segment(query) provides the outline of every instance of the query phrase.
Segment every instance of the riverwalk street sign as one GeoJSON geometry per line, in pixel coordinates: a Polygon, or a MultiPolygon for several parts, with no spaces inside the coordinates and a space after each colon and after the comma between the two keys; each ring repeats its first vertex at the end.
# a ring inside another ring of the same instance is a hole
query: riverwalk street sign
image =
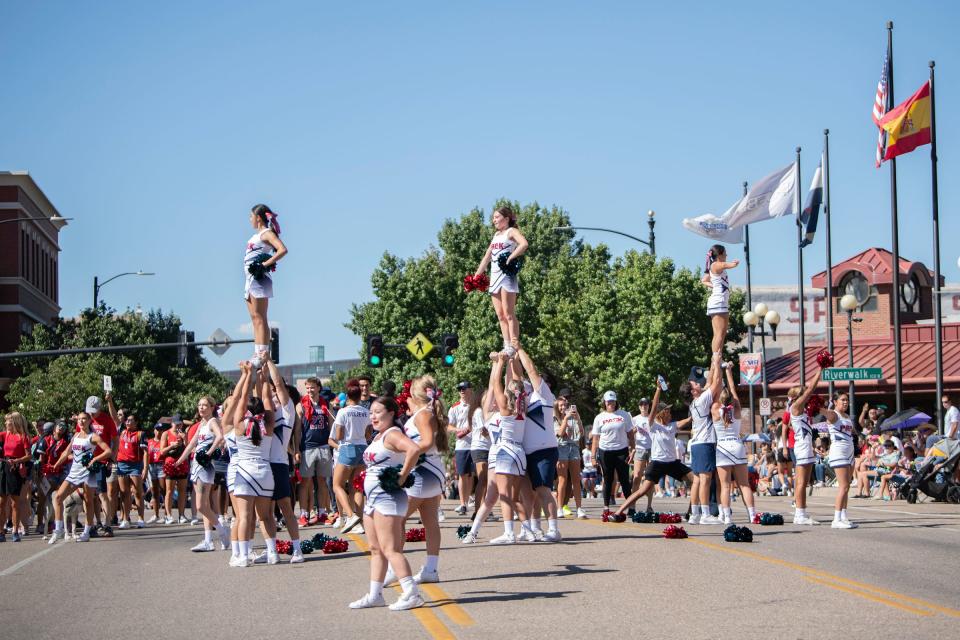
{"type": "Polygon", "coordinates": [[[827,382],[857,381],[862,380],[879,380],[883,378],[881,368],[878,367],[874,368],[829,368],[821,370],[821,380],[827,382]]]}

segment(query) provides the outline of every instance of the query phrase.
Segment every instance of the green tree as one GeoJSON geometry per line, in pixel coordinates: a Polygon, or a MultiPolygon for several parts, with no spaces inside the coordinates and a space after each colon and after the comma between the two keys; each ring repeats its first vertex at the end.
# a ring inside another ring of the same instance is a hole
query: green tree
{"type": "MultiPolygon", "coordinates": [[[[556,231],[556,227],[572,224],[562,209],[512,203],[518,212],[519,227],[531,244],[520,278],[521,290],[517,307],[522,342],[555,390],[569,386],[585,417],[599,409],[599,397],[606,388],[617,389],[622,405],[633,408],[641,396],[652,394],[655,375],[664,374],[674,389],[688,376],[691,365],[708,365],[712,328],[705,312],[708,290],[700,282],[700,272],[677,268],[672,261],[633,251],[613,260],[606,246],[577,242],[572,231],[556,231]]],[[[368,333],[382,333],[386,342],[404,344],[419,330],[435,340],[444,332],[457,332],[461,343],[453,369],[441,368],[437,357],[418,362],[405,353],[387,352],[383,368],[373,370],[375,388],[385,379],[401,380],[431,372],[448,393],[453,393],[456,380],[465,379],[484,387],[489,374],[489,353],[502,347],[499,327],[488,295],[463,292],[461,277],[476,270],[492,234],[486,213],[476,208],[458,219],[446,219],[438,233],[438,244],[419,257],[400,258],[386,252],[371,277],[375,300],[352,308],[348,327],[361,337],[368,333]]],[[[727,339],[736,343],[745,332],[741,318],[744,297],[736,293],[731,298],[731,324],[727,339]]]]}
{"type": "MultiPolygon", "coordinates": [[[[30,419],[67,417],[83,409],[85,400],[90,395],[102,396],[102,375],[111,375],[116,405],[136,413],[145,426],[157,418],[177,412],[193,416],[198,397],[208,394],[220,401],[227,393],[230,383],[205,360],[198,349],[193,350],[190,368],[177,367],[177,349],[148,349],[121,353],[81,354],[39,358],[24,358],[17,361],[24,373],[12,385],[7,395],[8,401],[30,419]]],[[[60,319],[50,328],[38,324],[30,335],[22,339],[19,351],[28,351],[174,342],[178,340],[181,323],[175,315],[152,311],[141,316],[130,312],[118,314],[102,304],[97,310],[86,309],[78,319],[60,319]]]]}

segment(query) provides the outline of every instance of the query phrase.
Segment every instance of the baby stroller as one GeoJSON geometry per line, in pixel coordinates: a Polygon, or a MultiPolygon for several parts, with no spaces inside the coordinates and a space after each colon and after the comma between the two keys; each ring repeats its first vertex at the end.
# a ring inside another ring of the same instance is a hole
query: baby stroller
{"type": "Polygon", "coordinates": [[[959,440],[943,439],[935,444],[930,453],[929,459],[909,481],[905,483],[901,491],[910,504],[917,502],[918,492],[922,492],[937,501],[943,501],[955,504],[960,504],[960,484],[953,479],[960,457],[960,444],[959,440]]]}

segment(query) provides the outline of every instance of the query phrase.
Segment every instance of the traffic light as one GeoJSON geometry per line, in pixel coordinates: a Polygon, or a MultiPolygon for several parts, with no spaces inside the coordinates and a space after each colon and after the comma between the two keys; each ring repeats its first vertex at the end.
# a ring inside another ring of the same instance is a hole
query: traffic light
{"type": "Polygon", "coordinates": [[[457,334],[444,334],[441,338],[441,353],[443,366],[448,367],[453,367],[455,362],[455,356],[454,352],[459,346],[459,342],[457,334]]]}
{"type": "Polygon", "coordinates": [[[181,330],[179,333],[179,345],[177,348],[177,367],[187,367],[191,366],[194,337],[195,335],[193,331],[187,331],[181,330]]]}
{"type": "Polygon", "coordinates": [[[280,355],[279,328],[270,328],[270,349],[271,359],[275,364],[279,364],[280,355]]]}
{"type": "Polygon", "coordinates": [[[381,334],[368,334],[366,338],[367,346],[367,364],[372,367],[377,368],[381,367],[383,363],[384,348],[383,343],[383,338],[381,334]]]}

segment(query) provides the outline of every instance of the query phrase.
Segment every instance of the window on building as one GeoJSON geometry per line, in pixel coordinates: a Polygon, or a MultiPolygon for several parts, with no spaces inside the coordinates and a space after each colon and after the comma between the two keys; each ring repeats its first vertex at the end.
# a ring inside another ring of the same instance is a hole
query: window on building
{"type": "Polygon", "coordinates": [[[878,291],[876,286],[870,285],[865,276],[860,271],[852,271],[843,277],[838,288],[839,294],[836,299],[836,313],[842,313],[844,312],[839,303],[840,298],[844,295],[849,294],[854,295],[857,300],[859,311],[873,311],[877,310],[877,297],[878,291]]]}

